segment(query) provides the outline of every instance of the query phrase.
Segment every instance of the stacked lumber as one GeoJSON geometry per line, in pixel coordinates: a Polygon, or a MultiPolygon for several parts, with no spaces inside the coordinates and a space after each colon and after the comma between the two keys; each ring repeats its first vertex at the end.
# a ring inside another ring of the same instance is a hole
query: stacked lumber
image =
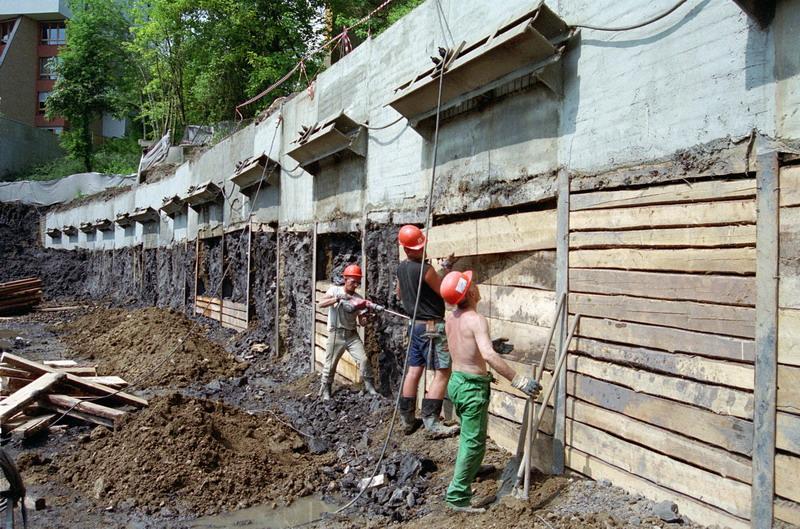
{"type": "Polygon", "coordinates": [[[64,416],[90,424],[112,428],[127,412],[125,408],[139,408],[147,406],[147,401],[119,390],[129,385],[123,379],[113,376],[98,376],[94,366],[81,366],[70,360],[60,360],[36,362],[5,352],[0,359],[0,420],[0,431],[4,436],[11,435],[28,438],[48,429],[53,422],[64,416]]]}
{"type": "MultiPolygon", "coordinates": [[[[756,188],[755,178],[730,179],[579,193],[570,195],[569,236],[569,313],[583,315],[568,360],[565,465],[595,479],[609,479],[617,485],[659,500],[673,500],[684,514],[707,525],[748,527],[751,509],[755,348],[756,188]]],[[[783,498],[797,498],[798,486],[777,482],[776,493],[783,498]]]]}
{"type": "MultiPolygon", "coordinates": [[[[315,366],[316,370],[321,372],[325,362],[327,342],[330,334],[327,328],[328,308],[321,308],[314,306],[315,313],[314,352],[315,366]]],[[[340,359],[335,370],[335,377],[341,381],[346,383],[362,381],[358,365],[348,352],[345,352],[340,359]]],[[[316,286],[316,300],[319,301],[325,294],[330,287],[332,283],[325,281],[317,281],[316,286]]]]}
{"type": "Polygon", "coordinates": [[[41,280],[37,277],[33,277],[4,283],[0,283],[0,314],[15,314],[27,312],[37,305],[41,302],[42,286],[41,280]]]}

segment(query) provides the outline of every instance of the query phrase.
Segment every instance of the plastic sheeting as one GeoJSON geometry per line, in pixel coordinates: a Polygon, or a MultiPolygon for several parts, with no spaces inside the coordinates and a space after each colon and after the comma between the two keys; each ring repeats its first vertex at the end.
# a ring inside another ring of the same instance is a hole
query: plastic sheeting
{"type": "Polygon", "coordinates": [[[131,185],[136,184],[136,176],[108,175],[97,173],[79,173],[55,181],[28,181],[0,182],[0,202],[20,202],[26,204],[44,206],[67,202],[84,195],[91,195],[112,187],[131,185]]]}

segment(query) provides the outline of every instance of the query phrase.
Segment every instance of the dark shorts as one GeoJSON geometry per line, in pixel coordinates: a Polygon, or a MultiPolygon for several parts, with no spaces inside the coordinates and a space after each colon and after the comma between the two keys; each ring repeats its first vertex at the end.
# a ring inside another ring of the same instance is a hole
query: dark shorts
{"type": "Polygon", "coordinates": [[[415,325],[411,338],[411,347],[409,353],[408,365],[412,367],[426,366],[430,369],[448,369],[452,366],[446,338],[444,321],[436,323],[433,332],[436,336],[430,337],[426,336],[426,323],[422,322],[415,325]]]}

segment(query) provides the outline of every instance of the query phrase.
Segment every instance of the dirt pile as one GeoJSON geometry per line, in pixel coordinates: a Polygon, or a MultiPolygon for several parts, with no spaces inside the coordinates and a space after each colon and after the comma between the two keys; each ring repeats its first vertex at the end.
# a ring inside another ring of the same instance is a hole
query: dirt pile
{"type": "Polygon", "coordinates": [[[67,334],[63,339],[78,356],[97,363],[99,374],[117,374],[140,387],[164,386],[183,387],[196,382],[207,382],[213,379],[240,375],[246,368],[248,364],[239,363],[219,345],[207,340],[205,328],[195,328],[187,340],[181,342],[195,324],[185,316],[174,311],[155,308],[134,310],[110,309],[98,310],[80,318],[65,326],[67,334]]]}
{"type": "Polygon", "coordinates": [[[153,399],[147,409],[132,415],[113,433],[100,427],[79,439],[79,445],[48,462],[35,458],[23,458],[23,471],[28,479],[43,482],[55,476],[105,505],[114,505],[121,510],[137,508],[148,514],[158,513],[163,516],[208,514],[268,502],[289,502],[293,497],[309,495],[317,486],[316,464],[306,453],[302,437],[269,416],[259,417],[217,402],[187,397],[175,393],[153,399]]]}

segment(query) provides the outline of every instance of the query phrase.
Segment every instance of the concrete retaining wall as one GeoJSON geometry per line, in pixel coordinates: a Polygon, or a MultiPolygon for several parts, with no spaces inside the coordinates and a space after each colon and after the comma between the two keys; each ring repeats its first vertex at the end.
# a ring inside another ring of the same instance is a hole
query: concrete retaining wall
{"type": "Polygon", "coordinates": [[[57,136],[50,132],[4,118],[0,116],[0,178],[8,174],[20,171],[32,166],[50,161],[63,155],[57,136]]]}

